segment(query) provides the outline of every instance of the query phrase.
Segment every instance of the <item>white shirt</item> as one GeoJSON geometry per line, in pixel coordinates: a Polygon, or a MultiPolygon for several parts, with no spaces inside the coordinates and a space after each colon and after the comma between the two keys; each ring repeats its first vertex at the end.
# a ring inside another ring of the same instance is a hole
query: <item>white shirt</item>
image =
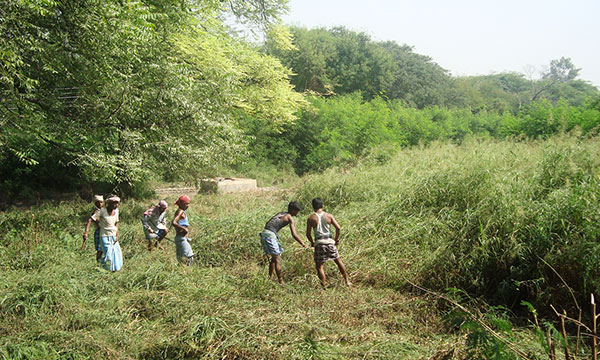
{"type": "Polygon", "coordinates": [[[114,215],[110,216],[107,210],[104,206],[100,211],[92,215],[92,219],[99,222],[100,236],[116,236],[118,231],[117,224],[119,220],[119,214],[118,209],[114,209],[114,215]]]}

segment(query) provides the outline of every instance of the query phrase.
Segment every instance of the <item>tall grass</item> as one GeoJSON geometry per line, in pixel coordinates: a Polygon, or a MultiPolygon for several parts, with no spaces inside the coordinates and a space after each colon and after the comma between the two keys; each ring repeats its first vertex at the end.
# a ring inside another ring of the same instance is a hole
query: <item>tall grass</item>
{"type": "MultiPolygon", "coordinates": [[[[542,312],[550,300],[567,305],[571,298],[549,263],[581,297],[598,289],[598,183],[598,140],[564,136],[537,142],[467,140],[460,146],[438,143],[397,153],[374,153],[353,169],[331,169],[322,174],[305,176],[296,189],[225,195],[195,195],[189,211],[196,265],[187,269],[176,264],[173,244],[165,239],[166,251],[147,252],[139,219],[144,210],[155,201],[125,201],[121,206],[120,240],[126,265],[119,273],[108,273],[96,265],[91,240],[84,251],[79,250],[83,225],[92,205],[79,201],[46,205],[31,209],[11,209],[0,214],[0,359],[57,359],[112,358],[116,359],[213,358],[240,359],[429,358],[442,349],[464,349],[464,338],[442,324],[440,308],[434,299],[411,292],[406,279],[436,289],[455,287],[511,307],[526,298],[542,312]],[[262,253],[257,235],[269,217],[297,197],[305,207],[296,220],[297,231],[303,235],[312,197],[320,196],[343,227],[339,249],[356,288],[346,289],[334,265],[325,268],[332,288],[320,290],[310,251],[300,249],[284,227],[280,235],[284,248],[283,265],[286,288],[267,279],[267,259],[262,253]]],[[[172,204],[176,196],[166,199],[172,204]]]]}
{"type": "Polygon", "coordinates": [[[352,259],[348,262],[364,266],[363,272],[384,280],[389,285],[401,287],[407,278],[437,289],[458,287],[497,303],[515,308],[523,299],[532,302],[546,310],[550,300],[572,305],[569,292],[557,273],[575,290],[582,302],[593,292],[599,291],[597,263],[600,248],[597,243],[600,232],[599,187],[600,149],[597,139],[582,139],[572,136],[561,136],[546,141],[528,142],[478,140],[474,138],[461,146],[436,144],[424,149],[405,150],[386,165],[363,164],[345,175],[335,168],[322,175],[310,177],[298,194],[305,203],[314,195],[322,195],[331,210],[350,223],[346,237],[352,259]]]}

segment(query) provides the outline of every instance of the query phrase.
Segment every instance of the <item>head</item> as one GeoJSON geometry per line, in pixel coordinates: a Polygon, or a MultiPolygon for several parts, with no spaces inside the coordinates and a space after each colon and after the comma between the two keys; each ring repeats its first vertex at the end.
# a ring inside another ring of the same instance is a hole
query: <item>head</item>
{"type": "Polygon", "coordinates": [[[93,201],[96,207],[101,208],[104,200],[102,195],[95,195],[93,199],[93,201]]]}
{"type": "Polygon", "coordinates": [[[295,201],[293,201],[288,204],[288,210],[287,212],[293,216],[296,216],[302,209],[302,208],[299,202],[295,201]]]}
{"type": "Polygon", "coordinates": [[[162,200],[158,203],[157,208],[159,209],[159,213],[163,213],[167,209],[168,205],[166,201],[164,200],[162,200]]]}
{"type": "Polygon", "coordinates": [[[106,205],[107,209],[113,209],[117,208],[120,202],[120,198],[118,196],[114,195],[110,195],[106,200],[106,205]]]}
{"type": "Polygon", "coordinates": [[[189,207],[190,199],[188,196],[184,195],[181,195],[175,203],[180,208],[184,210],[185,210],[189,207]]]}
{"type": "Polygon", "coordinates": [[[323,208],[324,204],[323,205],[323,200],[319,198],[314,198],[312,201],[312,206],[314,211],[316,211],[322,208],[323,208]]]}

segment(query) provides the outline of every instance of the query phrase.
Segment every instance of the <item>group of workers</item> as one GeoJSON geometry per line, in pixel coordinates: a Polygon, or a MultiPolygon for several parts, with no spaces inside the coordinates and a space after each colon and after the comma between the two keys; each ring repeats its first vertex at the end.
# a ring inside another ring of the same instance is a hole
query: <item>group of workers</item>
{"type": "MultiPolygon", "coordinates": [[[[97,226],[94,235],[94,243],[96,251],[96,260],[105,268],[110,271],[119,271],[123,264],[122,254],[118,239],[119,206],[120,198],[115,195],[108,196],[105,202],[101,194],[93,197],[95,207],[87,221],[83,235],[83,242],[81,248],[84,249],[92,222],[97,226]]],[[[306,236],[314,250],[314,259],[316,271],[322,286],[326,288],[326,278],[323,267],[324,263],[330,260],[334,261],[343,277],[346,285],[351,286],[348,274],[337,250],[340,233],[340,226],[333,216],[323,210],[323,200],[316,198],[311,201],[314,212],[307,220],[306,236]],[[332,224],[336,235],[332,236],[331,228],[332,224]]],[[[262,247],[266,255],[270,256],[269,269],[269,278],[274,279],[275,273],[280,284],[284,284],[281,266],[281,256],[283,249],[279,241],[278,231],[289,224],[292,237],[301,244],[304,248],[308,247],[297,234],[293,218],[302,210],[301,206],[297,201],[293,201],[288,204],[287,211],[279,212],[269,219],[260,235],[262,247]]],[[[189,220],[187,212],[191,199],[185,195],[181,195],[174,204],[178,206],[171,224],[175,228],[176,234],[174,241],[176,248],[176,256],[179,263],[189,266],[194,262],[194,254],[189,241],[189,220]]],[[[161,200],[143,213],[141,220],[149,251],[155,248],[163,249],[161,242],[169,232],[166,220],[166,212],[168,205],[165,200],[161,200]]]]}

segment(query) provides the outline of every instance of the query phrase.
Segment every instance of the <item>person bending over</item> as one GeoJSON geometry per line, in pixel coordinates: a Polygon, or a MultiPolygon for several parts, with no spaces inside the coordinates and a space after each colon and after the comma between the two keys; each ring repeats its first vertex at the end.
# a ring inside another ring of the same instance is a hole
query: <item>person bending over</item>
{"type": "Polygon", "coordinates": [[[283,279],[281,265],[281,255],[284,251],[278,240],[279,238],[278,231],[289,224],[292,237],[297,241],[305,248],[307,247],[297,234],[295,229],[293,217],[297,215],[301,210],[301,206],[297,201],[293,201],[288,204],[288,208],[287,212],[279,212],[269,219],[260,235],[261,239],[261,244],[266,255],[271,257],[269,265],[269,278],[273,280],[273,274],[276,273],[279,283],[283,285],[285,284],[283,279]]]}

